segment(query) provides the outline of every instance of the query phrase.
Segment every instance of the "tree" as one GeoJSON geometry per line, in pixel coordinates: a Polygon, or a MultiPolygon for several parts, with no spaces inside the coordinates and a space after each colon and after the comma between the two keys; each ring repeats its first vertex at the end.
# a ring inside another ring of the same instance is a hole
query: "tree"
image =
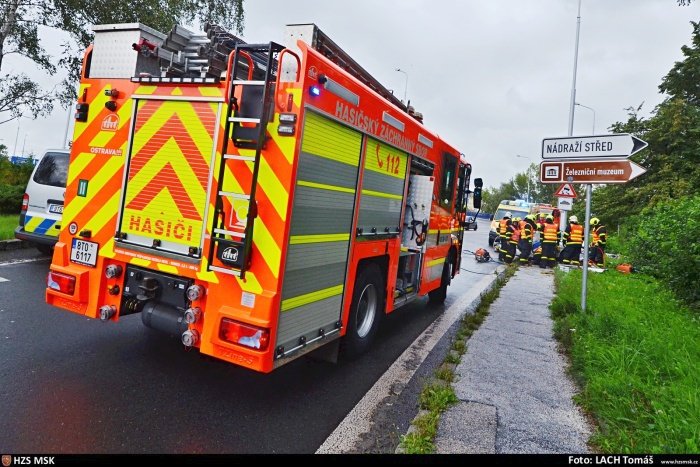
{"type": "MultiPolygon", "coordinates": [[[[0,12],[2,19],[0,26],[0,71],[2,67],[2,57],[11,54],[20,54],[31,60],[42,70],[51,74],[56,72],[55,60],[48,56],[39,41],[39,27],[47,27],[68,32],[70,40],[63,44],[64,52],[57,64],[68,71],[68,75],[58,96],[64,105],[72,104],[75,98],[75,85],[78,80],[81,58],[80,50],[85,48],[92,40],[91,25],[128,22],[140,22],[162,31],[169,31],[174,24],[185,22],[216,22],[239,33],[243,31],[244,19],[243,0],[152,0],[97,2],[93,0],[3,0],[0,12]]],[[[0,124],[26,114],[36,117],[50,113],[53,107],[54,90],[44,91],[26,74],[0,74],[4,86],[0,90],[0,124]]]]}
{"type": "MultiPolygon", "coordinates": [[[[57,70],[40,44],[38,32],[39,26],[46,24],[52,12],[49,3],[39,0],[5,0],[0,8],[0,13],[2,20],[0,24],[0,72],[5,57],[14,54],[23,56],[35,63],[42,70],[49,73],[53,73],[57,70]]],[[[16,73],[12,74],[0,73],[0,124],[10,121],[25,115],[30,115],[34,118],[49,114],[53,108],[53,101],[50,97],[50,92],[43,91],[30,77],[23,73],[16,73]]]]}

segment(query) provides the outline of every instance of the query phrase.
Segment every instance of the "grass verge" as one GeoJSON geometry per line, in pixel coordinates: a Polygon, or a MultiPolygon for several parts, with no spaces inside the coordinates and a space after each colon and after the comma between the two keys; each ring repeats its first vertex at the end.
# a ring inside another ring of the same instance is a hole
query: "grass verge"
{"type": "Polygon", "coordinates": [[[555,334],[571,357],[571,371],[583,391],[577,396],[577,402],[596,419],[599,427],[590,440],[596,448],[605,453],[698,453],[700,449],[700,373],[697,368],[700,357],[700,316],[677,302],[673,294],[652,278],[642,275],[623,275],[613,269],[601,274],[589,274],[587,313],[580,312],[581,271],[557,272],[555,279],[557,294],[551,305],[555,334]]]}
{"type": "Polygon", "coordinates": [[[12,215],[8,215],[0,214],[0,240],[5,240],[14,238],[14,229],[17,228],[19,215],[17,214],[12,215]]]}
{"type": "Polygon", "coordinates": [[[466,315],[462,318],[460,326],[451,344],[451,350],[445,358],[443,364],[434,372],[433,377],[422,389],[419,399],[419,407],[424,412],[412,421],[413,430],[401,438],[401,447],[406,454],[429,454],[435,452],[434,441],[438,426],[440,414],[458,401],[451,384],[455,377],[454,370],[461,357],[467,350],[467,342],[473,333],[483,322],[488,314],[490,305],[498,298],[501,289],[516,270],[516,266],[507,267],[505,274],[497,280],[493,288],[481,296],[480,302],[473,314],[466,315]]]}

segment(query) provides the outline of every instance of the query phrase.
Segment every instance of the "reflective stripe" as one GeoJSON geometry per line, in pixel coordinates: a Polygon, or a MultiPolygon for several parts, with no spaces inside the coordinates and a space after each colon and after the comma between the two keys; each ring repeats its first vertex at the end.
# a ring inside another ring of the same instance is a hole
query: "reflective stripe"
{"type": "Polygon", "coordinates": [[[364,195],[379,197],[392,199],[401,200],[402,200],[403,197],[401,195],[397,195],[369,190],[364,190],[363,188],[362,193],[364,195]]]}
{"type": "Polygon", "coordinates": [[[315,243],[348,241],[350,236],[347,234],[318,234],[314,235],[301,235],[291,236],[289,244],[291,245],[298,244],[315,243]]]}
{"type": "Polygon", "coordinates": [[[444,256],[443,258],[439,258],[434,260],[429,261],[427,264],[428,267],[431,267],[442,264],[445,262],[446,258],[444,256]]]}
{"type": "Polygon", "coordinates": [[[575,244],[581,244],[583,241],[583,226],[576,224],[572,224],[570,227],[569,239],[568,242],[575,244]]]}
{"type": "Polygon", "coordinates": [[[288,299],[282,301],[281,307],[281,311],[285,312],[291,309],[314,302],[319,301],[334,296],[342,294],[343,290],[343,283],[335,286],[331,287],[288,299]]]}
{"type": "Polygon", "coordinates": [[[313,182],[305,181],[300,181],[297,182],[298,185],[307,187],[323,189],[328,190],[354,194],[356,190],[348,188],[330,185],[313,182]]]}

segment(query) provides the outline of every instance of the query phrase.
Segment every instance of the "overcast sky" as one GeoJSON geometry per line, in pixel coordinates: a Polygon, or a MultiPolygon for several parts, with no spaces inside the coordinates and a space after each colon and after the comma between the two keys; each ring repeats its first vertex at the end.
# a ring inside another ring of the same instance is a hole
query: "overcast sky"
{"type": "MultiPolygon", "coordinates": [[[[577,0],[354,0],[350,2],[294,0],[247,0],[245,4],[246,23],[244,39],[250,42],[282,41],[284,24],[313,22],[381,82],[403,98],[406,75],[394,70],[398,67],[408,72],[408,98],[424,116],[426,125],[465,153],[487,186],[495,186],[524,170],[530,162],[516,154],[539,161],[541,138],[567,135],[575,37],[577,0]]],[[[691,42],[691,20],[700,21],[700,1],[689,7],[678,7],[676,0],[583,0],[577,82],[577,102],[595,109],[595,133],[606,133],[611,123],[626,119],[625,108],[643,103],[645,115],[662,100],[657,87],[674,62],[682,58],[680,47],[691,42]]],[[[17,153],[40,153],[47,147],[61,147],[68,111],[58,108],[50,118],[37,120],[22,119],[18,127],[17,121],[0,125],[0,141],[13,151],[17,139],[17,153]]],[[[574,135],[592,134],[593,111],[576,107],[574,135]]],[[[40,77],[33,64],[11,56],[3,65],[3,72],[21,70],[40,77]]],[[[44,46],[58,56],[63,35],[43,30],[44,46]]],[[[41,76],[41,83],[49,87],[61,81],[61,76],[41,76]]]]}

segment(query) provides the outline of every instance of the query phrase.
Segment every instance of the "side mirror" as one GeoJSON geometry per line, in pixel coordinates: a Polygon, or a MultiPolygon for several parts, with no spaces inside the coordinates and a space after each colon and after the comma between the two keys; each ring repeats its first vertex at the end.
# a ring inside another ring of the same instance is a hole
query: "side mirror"
{"type": "Polygon", "coordinates": [[[473,203],[475,209],[481,209],[482,201],[482,192],[483,182],[481,178],[474,178],[473,203]]]}

